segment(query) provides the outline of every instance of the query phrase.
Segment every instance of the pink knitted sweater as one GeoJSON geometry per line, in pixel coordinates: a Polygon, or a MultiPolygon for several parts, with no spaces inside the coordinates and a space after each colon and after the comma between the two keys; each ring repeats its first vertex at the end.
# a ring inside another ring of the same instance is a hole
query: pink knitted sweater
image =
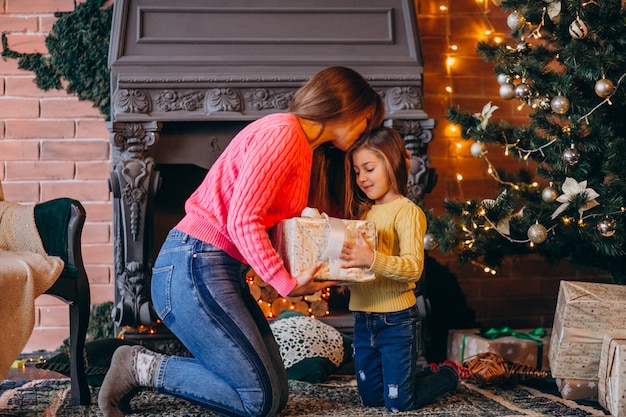
{"type": "Polygon", "coordinates": [[[288,273],[269,239],[268,230],[281,220],[300,215],[307,203],[313,152],[296,117],[285,112],[266,116],[249,124],[236,135],[208,172],[202,183],[185,203],[186,215],[177,225],[176,229],[220,248],[233,257],[249,265],[263,280],[271,285],[283,296],[288,295],[296,284],[295,278],[288,273]]]}

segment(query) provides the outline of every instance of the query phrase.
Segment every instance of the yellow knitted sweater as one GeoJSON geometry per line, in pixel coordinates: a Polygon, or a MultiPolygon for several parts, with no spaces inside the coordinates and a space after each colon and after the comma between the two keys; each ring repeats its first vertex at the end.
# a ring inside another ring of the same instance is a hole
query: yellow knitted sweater
{"type": "Polygon", "coordinates": [[[424,261],[423,240],[427,225],[426,217],[421,208],[404,196],[389,203],[372,206],[364,219],[374,222],[377,228],[378,244],[374,261],[369,269],[377,275],[375,280],[349,285],[350,295],[349,309],[353,311],[376,312],[394,312],[408,308],[416,304],[416,298],[413,290],[423,271],[424,261]]]}

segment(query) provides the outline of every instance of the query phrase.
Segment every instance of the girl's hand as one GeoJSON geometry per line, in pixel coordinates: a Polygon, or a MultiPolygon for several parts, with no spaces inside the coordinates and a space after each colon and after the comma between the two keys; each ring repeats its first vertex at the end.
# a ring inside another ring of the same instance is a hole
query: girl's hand
{"type": "Polygon", "coordinates": [[[341,265],[343,268],[362,267],[369,268],[374,261],[374,250],[368,242],[364,233],[359,231],[359,238],[357,243],[345,242],[340,256],[345,262],[341,265]]]}
{"type": "Polygon", "coordinates": [[[297,284],[288,296],[302,296],[314,294],[316,292],[332,286],[338,285],[342,283],[341,281],[314,281],[313,278],[322,265],[321,263],[318,263],[304,274],[296,277],[297,284]]]}

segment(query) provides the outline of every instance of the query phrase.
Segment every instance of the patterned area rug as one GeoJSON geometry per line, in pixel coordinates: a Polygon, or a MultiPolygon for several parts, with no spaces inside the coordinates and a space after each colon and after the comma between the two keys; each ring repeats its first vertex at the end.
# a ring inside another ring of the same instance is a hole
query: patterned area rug
{"type": "MultiPolygon", "coordinates": [[[[336,377],[323,384],[313,384],[290,380],[290,402],[278,417],[402,417],[406,416],[453,417],[589,416],[601,416],[608,415],[597,403],[581,404],[523,385],[516,385],[504,388],[494,388],[482,389],[471,383],[463,383],[456,393],[444,396],[436,403],[415,411],[393,414],[381,409],[365,408],[359,405],[354,378],[336,377]]],[[[71,406],[69,399],[69,379],[60,380],[8,381],[0,382],[0,416],[41,417],[91,417],[102,416],[97,406],[71,406]]],[[[159,416],[168,417],[214,417],[215,415],[187,401],[149,391],[143,391],[131,401],[137,417],[159,416]]],[[[96,405],[97,392],[97,387],[91,391],[96,405]]]]}

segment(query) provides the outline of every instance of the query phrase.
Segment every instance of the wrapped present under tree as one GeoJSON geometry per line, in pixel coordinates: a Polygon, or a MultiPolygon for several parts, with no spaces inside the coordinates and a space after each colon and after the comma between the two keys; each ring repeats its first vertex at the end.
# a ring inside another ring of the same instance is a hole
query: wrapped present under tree
{"type": "Polygon", "coordinates": [[[549,331],[543,328],[516,330],[506,327],[501,328],[494,328],[484,331],[476,329],[450,330],[448,340],[447,358],[456,362],[463,362],[478,354],[489,352],[498,354],[508,361],[524,365],[536,369],[549,369],[548,352],[550,337],[549,331]]]}
{"type": "Polygon", "coordinates": [[[597,380],[600,361],[601,346],[604,333],[609,330],[620,329],[626,329],[626,286],[622,285],[590,282],[561,281],[559,291],[549,350],[549,358],[552,375],[556,378],[567,378],[587,380],[597,380]]]}

